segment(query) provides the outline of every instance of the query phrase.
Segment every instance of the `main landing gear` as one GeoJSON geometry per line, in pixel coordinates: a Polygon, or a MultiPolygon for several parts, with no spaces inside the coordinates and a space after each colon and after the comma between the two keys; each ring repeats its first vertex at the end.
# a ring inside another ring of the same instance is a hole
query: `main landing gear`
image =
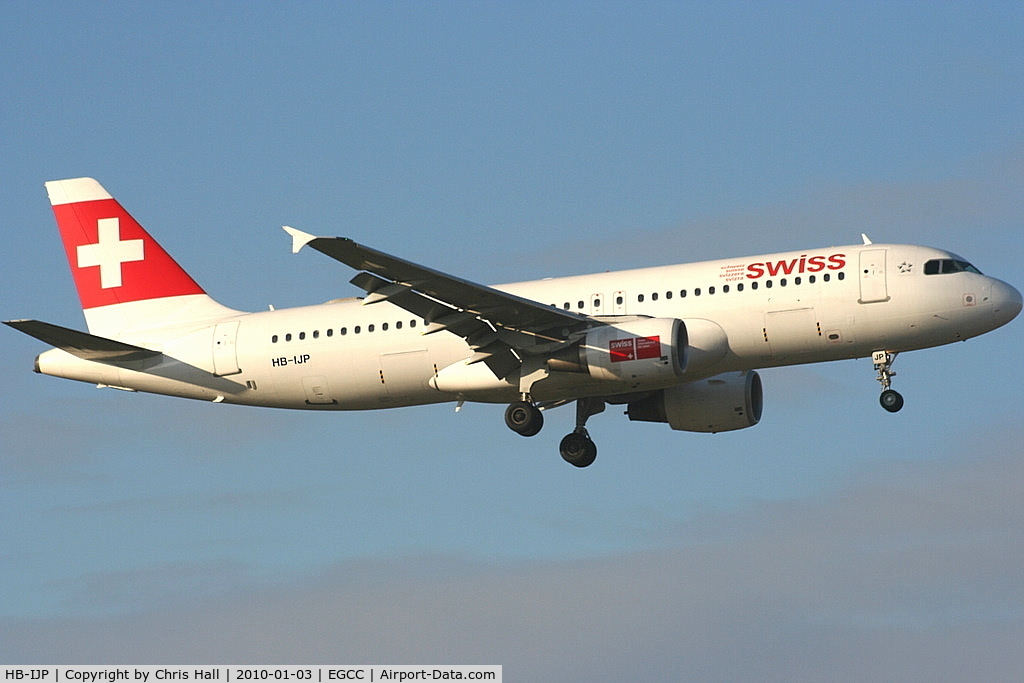
{"type": "Polygon", "coordinates": [[[542,429],[544,421],[543,415],[539,408],[524,397],[524,399],[513,403],[508,406],[505,413],[505,422],[509,428],[520,435],[528,437],[536,435],[542,429]]]}
{"type": "MultiPolygon", "coordinates": [[[[597,454],[597,447],[590,437],[585,425],[589,417],[604,411],[605,405],[602,399],[595,398],[577,399],[576,429],[561,440],[559,448],[561,457],[568,463],[581,468],[589,466],[595,461],[597,454]]],[[[525,395],[522,400],[510,404],[505,413],[505,422],[510,429],[523,436],[534,436],[541,430],[544,421],[542,411],[525,395]]]]}
{"type": "Polygon", "coordinates": [[[892,413],[898,412],[904,406],[904,400],[901,394],[891,388],[891,378],[897,374],[891,368],[897,356],[897,352],[890,353],[883,350],[872,353],[872,358],[875,368],[878,374],[876,378],[882,386],[882,392],[879,401],[884,409],[892,413]]]}
{"type": "Polygon", "coordinates": [[[592,464],[597,456],[597,447],[590,437],[585,425],[588,418],[605,410],[604,400],[597,398],[577,399],[577,407],[576,426],[573,432],[567,435],[561,440],[559,448],[561,457],[568,463],[580,468],[586,467],[592,464]]]}

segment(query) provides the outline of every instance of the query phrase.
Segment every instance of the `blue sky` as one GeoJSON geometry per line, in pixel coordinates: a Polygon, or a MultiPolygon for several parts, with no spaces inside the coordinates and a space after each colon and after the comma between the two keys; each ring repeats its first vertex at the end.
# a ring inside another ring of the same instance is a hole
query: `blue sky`
{"type": "MultiPolygon", "coordinates": [[[[601,453],[595,466],[580,472],[557,457],[557,440],[572,427],[572,410],[549,412],[546,431],[527,441],[503,427],[501,406],[439,406],[370,413],[287,413],[126,394],[34,375],[30,366],[41,345],[9,329],[1,333],[0,516],[0,660],[67,663],[240,662],[501,663],[510,680],[739,679],[1007,678],[1024,666],[1024,537],[1020,321],[966,344],[902,355],[895,368],[908,406],[896,416],[881,411],[870,360],[765,371],[765,418],[752,430],[708,436],[631,423],[614,408],[589,422],[601,453]]],[[[0,195],[9,241],[0,256],[2,318],[30,317],[84,327],[42,182],[85,174],[98,178],[218,300],[238,309],[299,305],[355,294],[347,269],[313,252],[294,255],[280,225],[345,236],[473,280],[494,282],[859,242],[911,242],[949,248],[1020,289],[1024,283],[1024,10],[1016,3],[643,3],[24,3],[6,8],[0,55],[0,195]]]]}

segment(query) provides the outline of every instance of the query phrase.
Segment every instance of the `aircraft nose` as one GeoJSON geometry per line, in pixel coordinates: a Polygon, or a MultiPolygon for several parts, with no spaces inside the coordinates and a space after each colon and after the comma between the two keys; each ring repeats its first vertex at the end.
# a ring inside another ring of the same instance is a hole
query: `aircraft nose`
{"type": "Polygon", "coordinates": [[[1016,317],[1022,311],[1022,294],[1012,286],[1004,282],[997,280],[992,285],[991,299],[993,304],[993,311],[996,317],[998,325],[1004,325],[1016,317]]]}

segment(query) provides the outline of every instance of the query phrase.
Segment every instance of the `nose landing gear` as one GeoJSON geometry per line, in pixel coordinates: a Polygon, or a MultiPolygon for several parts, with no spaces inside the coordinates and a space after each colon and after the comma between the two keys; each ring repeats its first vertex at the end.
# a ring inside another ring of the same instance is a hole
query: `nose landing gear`
{"type": "Polygon", "coordinates": [[[877,373],[877,378],[883,389],[879,399],[880,405],[889,412],[894,413],[899,411],[904,406],[904,400],[901,394],[891,388],[891,378],[897,374],[891,368],[897,356],[897,352],[891,352],[883,350],[872,353],[872,360],[877,373]]]}

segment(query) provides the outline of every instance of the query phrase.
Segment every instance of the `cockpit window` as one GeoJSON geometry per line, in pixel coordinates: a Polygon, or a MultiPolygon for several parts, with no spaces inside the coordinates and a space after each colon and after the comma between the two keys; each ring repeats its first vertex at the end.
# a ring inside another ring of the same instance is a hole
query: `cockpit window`
{"type": "Polygon", "coordinates": [[[926,262],[924,266],[924,273],[927,275],[944,274],[960,272],[968,272],[982,274],[979,270],[969,263],[965,261],[954,259],[934,259],[926,262]]]}

